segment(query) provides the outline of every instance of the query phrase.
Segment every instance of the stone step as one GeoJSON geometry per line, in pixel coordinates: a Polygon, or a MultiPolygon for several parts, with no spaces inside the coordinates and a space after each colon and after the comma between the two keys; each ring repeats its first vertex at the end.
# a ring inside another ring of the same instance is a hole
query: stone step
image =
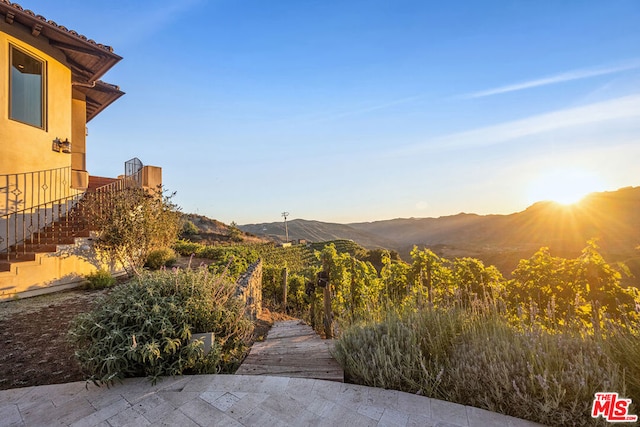
{"type": "Polygon", "coordinates": [[[19,245],[19,248],[26,252],[33,253],[48,253],[57,252],[58,248],[56,243],[45,243],[42,242],[38,243],[27,243],[23,245],[19,245]]]}
{"type": "Polygon", "coordinates": [[[85,237],[89,237],[89,233],[90,231],[88,227],[82,228],[70,228],[64,229],[44,230],[33,234],[34,239],[39,238],[45,237],[68,236],[85,237]]]}
{"type": "Polygon", "coordinates": [[[36,259],[36,253],[30,252],[25,253],[19,252],[21,253],[15,253],[5,254],[7,253],[0,254],[0,272],[7,271],[11,271],[11,265],[17,263],[35,261],[36,259]]]}
{"type": "Polygon", "coordinates": [[[81,236],[68,235],[57,233],[48,235],[46,234],[38,234],[33,236],[33,243],[38,244],[57,244],[61,245],[66,244],[74,244],[77,237],[83,237],[81,236]]]}

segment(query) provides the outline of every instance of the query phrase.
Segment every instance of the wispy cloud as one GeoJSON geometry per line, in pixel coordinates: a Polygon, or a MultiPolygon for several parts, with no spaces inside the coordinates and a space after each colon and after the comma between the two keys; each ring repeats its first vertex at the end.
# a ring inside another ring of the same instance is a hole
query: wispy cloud
{"type": "Polygon", "coordinates": [[[154,7],[136,9],[136,13],[126,17],[131,20],[121,27],[121,31],[116,34],[112,38],[114,44],[122,45],[135,43],[145,39],[161,31],[168,25],[184,13],[202,4],[204,0],[182,0],[180,1],[173,1],[157,2],[154,7]]]}
{"type": "Polygon", "coordinates": [[[357,108],[345,111],[326,114],[324,117],[320,117],[315,121],[319,122],[330,121],[356,115],[364,114],[375,111],[385,109],[412,102],[424,97],[419,95],[415,96],[398,99],[384,103],[381,103],[360,108],[357,108]]]}
{"type": "Polygon", "coordinates": [[[637,60],[623,65],[601,68],[580,69],[541,78],[499,87],[477,92],[461,96],[468,99],[473,98],[478,98],[507,93],[543,86],[600,76],[607,75],[640,68],[640,61],[637,60]]]}
{"type": "MultiPolygon", "coordinates": [[[[640,93],[619,98],[551,112],[522,119],[463,132],[446,135],[436,138],[428,142],[407,147],[396,152],[396,154],[405,155],[424,151],[450,149],[456,149],[495,145],[525,137],[570,128],[577,128],[611,121],[640,118],[640,93]]],[[[634,120],[636,127],[638,122],[634,120]]]]}
{"type": "Polygon", "coordinates": [[[426,98],[426,95],[416,95],[387,101],[373,102],[368,105],[350,106],[339,105],[329,110],[315,112],[311,112],[304,114],[292,115],[288,114],[266,122],[271,125],[300,127],[319,124],[327,123],[340,120],[344,118],[365,115],[379,110],[383,110],[410,103],[426,98]]]}

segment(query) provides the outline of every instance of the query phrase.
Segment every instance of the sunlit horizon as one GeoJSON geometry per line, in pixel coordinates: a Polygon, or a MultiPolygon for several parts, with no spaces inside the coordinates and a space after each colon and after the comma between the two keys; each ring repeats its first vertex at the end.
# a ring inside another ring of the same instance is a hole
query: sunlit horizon
{"type": "Polygon", "coordinates": [[[590,193],[605,191],[606,186],[603,180],[596,174],[582,169],[570,168],[564,169],[557,169],[545,172],[536,178],[530,185],[528,192],[528,200],[531,204],[543,201],[550,201],[565,205],[572,205],[578,203],[590,193]]]}

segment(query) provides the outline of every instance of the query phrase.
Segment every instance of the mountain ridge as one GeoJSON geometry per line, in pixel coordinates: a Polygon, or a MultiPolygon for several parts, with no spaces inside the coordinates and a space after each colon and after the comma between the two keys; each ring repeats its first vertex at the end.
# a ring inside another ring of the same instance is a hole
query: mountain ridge
{"type": "MultiPolygon", "coordinates": [[[[295,219],[287,222],[290,240],[322,241],[340,239],[352,240],[368,248],[384,248],[396,250],[406,259],[412,246],[429,247],[441,256],[451,257],[472,256],[497,266],[505,273],[513,270],[519,259],[528,258],[540,247],[546,246],[557,256],[576,257],[589,239],[596,239],[608,261],[631,261],[631,269],[640,277],[640,232],[640,187],[626,187],[613,191],[591,193],[574,205],[566,206],[550,201],[536,202],[522,211],[504,215],[498,214],[481,215],[473,213],[462,213],[434,218],[402,218],[344,224],[330,223],[314,220],[295,219]]],[[[273,238],[285,240],[284,222],[242,225],[238,228],[258,235],[266,234],[273,238]]]]}

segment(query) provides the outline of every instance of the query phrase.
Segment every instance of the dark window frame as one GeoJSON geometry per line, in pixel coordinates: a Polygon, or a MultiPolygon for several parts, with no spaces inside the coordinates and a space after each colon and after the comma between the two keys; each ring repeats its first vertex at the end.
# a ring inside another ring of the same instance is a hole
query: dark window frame
{"type": "Polygon", "coordinates": [[[10,43],[9,46],[9,81],[8,114],[9,119],[27,125],[43,130],[47,130],[47,62],[39,56],[28,51],[23,48],[10,43]],[[14,99],[13,95],[14,87],[13,77],[14,71],[14,52],[17,52],[40,64],[40,118],[39,123],[25,120],[25,117],[15,117],[19,114],[14,114],[13,109],[13,103],[14,99]]]}

